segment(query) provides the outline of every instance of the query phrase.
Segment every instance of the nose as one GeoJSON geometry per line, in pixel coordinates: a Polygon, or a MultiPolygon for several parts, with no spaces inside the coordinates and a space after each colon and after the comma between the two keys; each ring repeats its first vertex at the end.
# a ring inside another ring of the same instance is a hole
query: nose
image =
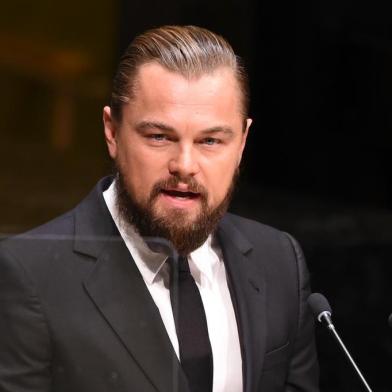
{"type": "Polygon", "coordinates": [[[185,177],[192,176],[196,175],[199,171],[199,166],[197,156],[197,152],[190,146],[179,146],[177,151],[174,153],[169,162],[169,171],[171,175],[176,175],[180,177],[185,177]]]}

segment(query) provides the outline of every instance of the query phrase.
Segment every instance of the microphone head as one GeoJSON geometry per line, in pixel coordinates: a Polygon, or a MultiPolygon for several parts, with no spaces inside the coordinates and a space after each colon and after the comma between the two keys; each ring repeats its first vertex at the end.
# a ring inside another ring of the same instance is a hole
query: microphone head
{"type": "Polygon", "coordinates": [[[317,319],[320,317],[318,316],[324,312],[331,314],[332,314],[331,306],[330,305],[327,299],[322,294],[318,293],[312,293],[308,298],[307,302],[312,312],[317,319]]]}
{"type": "Polygon", "coordinates": [[[392,315],[391,313],[388,319],[389,326],[392,327],[392,315]]]}

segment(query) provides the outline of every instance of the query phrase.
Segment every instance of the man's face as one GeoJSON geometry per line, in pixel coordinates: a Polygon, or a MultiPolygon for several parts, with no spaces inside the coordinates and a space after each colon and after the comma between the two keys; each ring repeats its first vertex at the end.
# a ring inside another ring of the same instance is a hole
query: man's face
{"type": "Polygon", "coordinates": [[[239,88],[232,71],[226,67],[219,68],[213,73],[189,80],[179,74],[168,71],[157,63],[151,63],[140,66],[136,81],[135,98],[123,107],[123,114],[121,124],[116,123],[111,115],[109,106],[104,108],[105,135],[110,155],[115,161],[122,177],[125,188],[135,203],[150,210],[151,215],[170,224],[175,224],[191,228],[205,210],[212,211],[224,201],[239,165],[251,120],[244,122],[242,114],[239,88]]]}

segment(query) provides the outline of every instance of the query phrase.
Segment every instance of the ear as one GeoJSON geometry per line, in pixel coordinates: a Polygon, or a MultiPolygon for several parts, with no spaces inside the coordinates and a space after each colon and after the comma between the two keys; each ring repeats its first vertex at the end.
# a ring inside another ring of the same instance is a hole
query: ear
{"type": "Polygon", "coordinates": [[[112,117],[111,113],[111,109],[109,106],[105,106],[103,110],[103,118],[105,138],[109,153],[109,154],[112,159],[116,159],[117,155],[117,128],[116,123],[112,117]]]}
{"type": "Polygon", "coordinates": [[[239,153],[237,167],[240,165],[243,153],[245,147],[249,129],[252,123],[252,119],[249,118],[245,120],[244,129],[242,135],[242,139],[240,148],[239,153]]]}

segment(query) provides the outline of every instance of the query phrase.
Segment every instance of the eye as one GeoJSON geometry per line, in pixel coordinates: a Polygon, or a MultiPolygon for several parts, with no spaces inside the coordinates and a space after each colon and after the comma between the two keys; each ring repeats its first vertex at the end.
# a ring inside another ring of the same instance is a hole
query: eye
{"type": "Polygon", "coordinates": [[[155,134],[150,134],[146,135],[147,139],[148,139],[154,142],[162,142],[168,140],[168,136],[164,134],[160,133],[153,133],[155,134]]]}
{"type": "Polygon", "coordinates": [[[215,138],[211,137],[207,137],[202,140],[202,144],[204,144],[210,146],[215,145],[221,143],[220,139],[215,138]]]}

